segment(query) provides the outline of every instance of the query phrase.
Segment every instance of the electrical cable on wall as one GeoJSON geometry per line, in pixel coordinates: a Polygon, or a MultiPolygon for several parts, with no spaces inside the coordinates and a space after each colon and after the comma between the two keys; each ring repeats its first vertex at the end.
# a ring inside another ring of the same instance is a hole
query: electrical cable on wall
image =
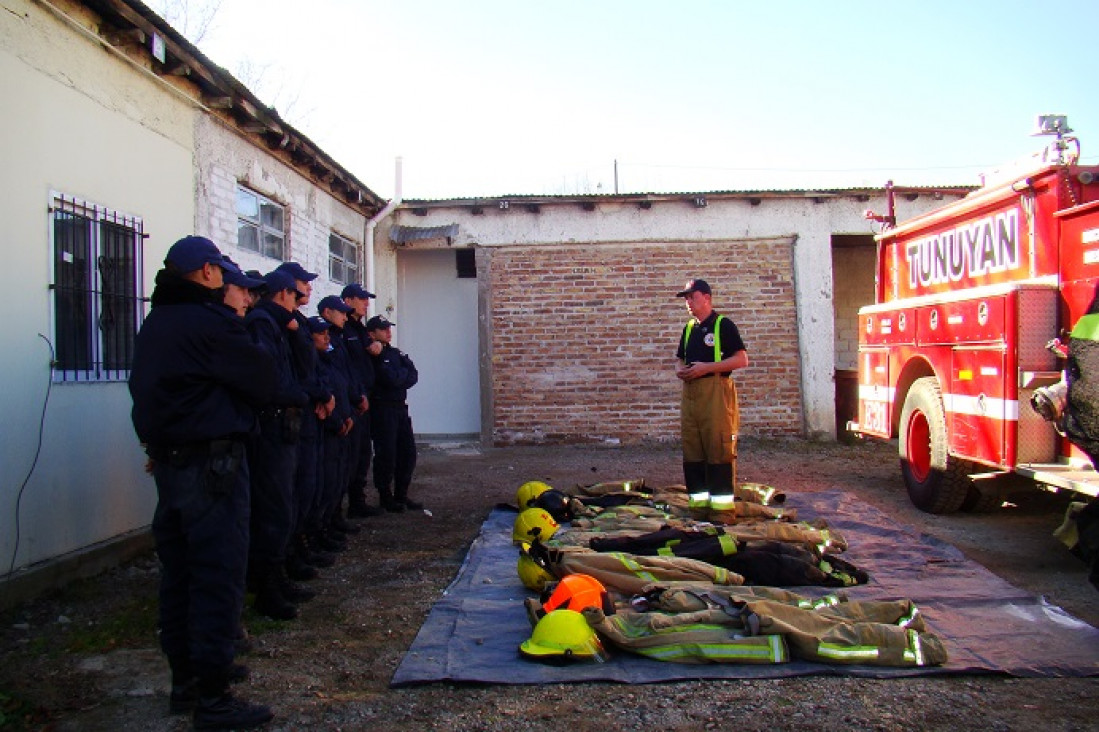
{"type": "Polygon", "coordinates": [[[55,360],[55,350],[53,344],[45,335],[38,333],[39,337],[45,341],[50,350],[49,367],[47,373],[47,384],[46,393],[40,417],[36,450],[29,470],[18,491],[15,512],[15,536],[9,569],[4,578],[5,583],[9,580],[14,571],[14,567],[17,556],[20,539],[20,506],[24,491],[35,469],[40,456],[43,443],[44,425],[47,408],[52,387],[52,379],[55,360]]]}

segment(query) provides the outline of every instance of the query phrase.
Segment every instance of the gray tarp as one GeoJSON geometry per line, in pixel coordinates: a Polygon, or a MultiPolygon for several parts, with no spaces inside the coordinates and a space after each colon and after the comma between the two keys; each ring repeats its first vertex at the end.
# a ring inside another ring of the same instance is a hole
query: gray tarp
{"type": "MultiPolygon", "coordinates": [[[[1022,677],[1099,676],[1099,631],[1035,596],[1023,592],[966,558],[958,550],[931,537],[910,533],[870,506],[841,491],[800,494],[795,498],[800,518],[823,517],[850,542],[845,558],[871,573],[870,584],[844,590],[852,600],[911,598],[925,615],[930,630],[943,638],[951,657],[948,665],[936,668],[904,669],[795,662],[775,665],[695,664],[665,663],[609,649],[614,657],[607,663],[550,666],[519,658],[517,648],[531,630],[522,602],[530,593],[519,582],[516,571],[517,549],[510,544],[514,512],[497,508],[487,518],[454,582],[435,605],[391,681],[392,686],[441,681],[517,684],[605,681],[640,683],[709,678],[771,678],[817,674],[882,678],[941,673],[1002,673],[1022,677]]],[[[827,595],[828,588],[790,588],[804,595],[827,595]]]]}

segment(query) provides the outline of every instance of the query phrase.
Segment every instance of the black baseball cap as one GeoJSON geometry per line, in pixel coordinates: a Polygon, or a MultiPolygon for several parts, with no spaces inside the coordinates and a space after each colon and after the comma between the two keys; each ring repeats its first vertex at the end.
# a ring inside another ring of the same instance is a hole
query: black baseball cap
{"type": "Polygon", "coordinates": [[[684,289],[676,294],[676,297],[685,297],[691,293],[698,292],[709,295],[711,294],[711,288],[705,280],[699,279],[692,279],[687,281],[684,289]]]}
{"type": "Polygon", "coordinates": [[[382,329],[388,329],[396,324],[388,320],[384,316],[378,315],[370,318],[365,325],[366,330],[370,331],[382,329]]]}

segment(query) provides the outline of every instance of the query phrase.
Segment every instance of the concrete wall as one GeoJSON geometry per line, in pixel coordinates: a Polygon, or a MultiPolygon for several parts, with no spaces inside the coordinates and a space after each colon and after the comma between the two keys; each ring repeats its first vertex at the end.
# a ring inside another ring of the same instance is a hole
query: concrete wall
{"type": "MultiPolygon", "coordinates": [[[[486,256],[481,277],[482,365],[484,439],[497,443],[578,440],[628,441],[677,438],[678,384],[671,375],[671,357],[686,314],[672,295],[688,277],[705,277],[715,288],[715,305],[741,326],[754,366],[736,375],[741,388],[744,434],[799,434],[815,438],[834,438],[836,345],[832,248],[832,234],[869,234],[873,230],[863,216],[864,209],[886,210],[883,192],[812,194],[753,197],[746,194],[709,194],[702,208],[688,195],[655,199],[644,208],[628,197],[605,196],[593,202],[562,199],[410,202],[400,209],[392,223],[425,227],[459,223],[459,234],[451,240],[418,241],[407,246],[418,249],[475,246],[486,256]],[[607,352],[626,366],[614,374],[600,358],[607,352]],[[536,343],[545,356],[530,358],[536,343]]],[[[902,220],[943,204],[937,197],[899,198],[897,215],[902,220]]]]}
{"type": "Polygon", "coordinates": [[[0,414],[5,415],[0,456],[0,568],[22,567],[124,535],[150,522],[156,496],[152,481],[143,471],[144,460],[129,419],[130,400],[125,383],[50,384],[50,351],[43,336],[52,340],[50,228],[48,214],[51,190],[144,219],[146,295],[163,253],[180,232],[190,230],[194,218],[191,151],[194,107],[159,79],[102,47],[81,29],[94,25],[74,7],[75,25],[35,2],[9,0],[0,16],[0,80],[4,109],[0,117],[0,136],[4,141],[4,164],[0,168],[0,206],[5,224],[0,244],[6,272],[5,316],[0,323],[0,367],[6,378],[0,394],[0,414]],[[38,425],[45,405],[40,441],[38,425]]]}
{"type": "MultiPolygon", "coordinates": [[[[275,268],[280,261],[237,247],[237,220],[235,204],[238,183],[286,207],[288,256],[319,276],[314,282],[314,293],[310,305],[305,308],[309,315],[316,314],[315,304],[326,295],[339,294],[344,285],[329,279],[329,234],[335,232],[362,248],[366,217],[336,199],[280,160],[254,145],[215,117],[203,116],[196,121],[195,146],[194,196],[196,215],[194,226],[196,232],[209,237],[245,269],[255,269],[265,273],[275,268]]],[[[366,267],[361,270],[365,279],[366,267]]]]}

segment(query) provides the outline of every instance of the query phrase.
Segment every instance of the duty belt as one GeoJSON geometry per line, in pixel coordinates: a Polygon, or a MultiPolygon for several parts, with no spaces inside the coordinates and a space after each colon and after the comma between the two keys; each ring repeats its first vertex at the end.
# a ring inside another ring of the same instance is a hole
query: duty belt
{"type": "Polygon", "coordinates": [[[171,445],[145,445],[145,452],[154,461],[168,464],[179,465],[198,459],[221,453],[231,453],[236,445],[241,444],[241,440],[237,438],[220,439],[171,445]]]}

